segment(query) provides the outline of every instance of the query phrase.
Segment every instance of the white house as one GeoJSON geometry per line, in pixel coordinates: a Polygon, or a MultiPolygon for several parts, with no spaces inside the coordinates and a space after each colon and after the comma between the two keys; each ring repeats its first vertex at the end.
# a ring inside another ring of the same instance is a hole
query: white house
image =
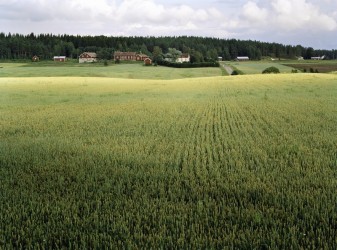
{"type": "Polygon", "coordinates": [[[176,59],[176,61],[177,63],[190,62],[190,55],[188,54],[182,54],[181,56],[176,59]]]}

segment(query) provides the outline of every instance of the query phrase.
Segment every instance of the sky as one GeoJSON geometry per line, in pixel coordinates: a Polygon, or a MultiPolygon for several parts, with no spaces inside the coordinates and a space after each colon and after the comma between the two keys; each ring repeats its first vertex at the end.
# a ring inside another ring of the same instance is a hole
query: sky
{"type": "Polygon", "coordinates": [[[253,40],[311,47],[315,49],[337,49],[337,0],[201,0],[96,0],[0,0],[0,32],[27,34],[33,33],[38,34],[42,33],[84,35],[133,36],[178,36],[183,35],[192,36],[213,37],[229,39],[253,40]]]}

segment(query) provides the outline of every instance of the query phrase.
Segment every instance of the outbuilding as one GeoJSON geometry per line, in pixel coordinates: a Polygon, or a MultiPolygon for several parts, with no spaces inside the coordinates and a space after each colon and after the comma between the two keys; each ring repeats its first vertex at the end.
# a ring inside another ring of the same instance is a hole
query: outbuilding
{"type": "Polygon", "coordinates": [[[145,58],[144,60],[144,64],[145,66],[152,65],[152,60],[149,58],[145,58]]]}
{"type": "Polygon", "coordinates": [[[32,62],[38,62],[39,61],[39,57],[35,55],[32,57],[32,62]]]}
{"type": "Polygon", "coordinates": [[[248,61],[249,59],[249,57],[247,56],[238,56],[236,59],[239,61],[248,61]]]}
{"type": "Polygon", "coordinates": [[[54,61],[59,62],[65,62],[66,60],[66,56],[54,56],[53,59],[54,61]]]}

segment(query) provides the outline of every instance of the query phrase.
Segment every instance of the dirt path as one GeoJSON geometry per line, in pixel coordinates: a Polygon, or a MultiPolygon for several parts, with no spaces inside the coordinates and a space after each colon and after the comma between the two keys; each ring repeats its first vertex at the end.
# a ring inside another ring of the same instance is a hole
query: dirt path
{"type": "Polygon", "coordinates": [[[222,65],[229,75],[231,75],[233,73],[233,69],[229,66],[224,64],[222,65]]]}

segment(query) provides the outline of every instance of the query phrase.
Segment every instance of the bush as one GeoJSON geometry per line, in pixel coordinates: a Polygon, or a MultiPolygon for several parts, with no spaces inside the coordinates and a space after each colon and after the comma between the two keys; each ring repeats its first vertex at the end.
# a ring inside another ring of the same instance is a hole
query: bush
{"type": "Polygon", "coordinates": [[[262,71],[262,74],[267,74],[276,73],[274,74],[280,73],[279,69],[273,66],[271,67],[269,67],[262,71]]]}
{"type": "Polygon", "coordinates": [[[234,69],[231,75],[242,75],[245,74],[241,71],[237,69],[234,69]]]}

